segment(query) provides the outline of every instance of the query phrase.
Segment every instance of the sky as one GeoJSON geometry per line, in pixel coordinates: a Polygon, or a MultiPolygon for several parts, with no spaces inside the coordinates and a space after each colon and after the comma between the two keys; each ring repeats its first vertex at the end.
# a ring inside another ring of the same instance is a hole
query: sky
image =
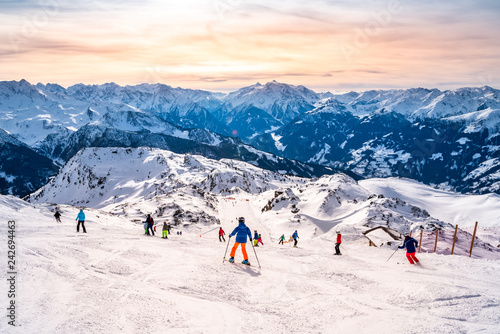
{"type": "Polygon", "coordinates": [[[56,83],[66,86],[78,83],[95,84],[114,82],[121,85],[160,82],[171,86],[216,91],[230,91],[259,82],[263,83],[274,80],[296,85],[300,84],[317,91],[334,91],[420,87],[446,89],[488,85],[500,89],[500,3],[496,0],[468,1],[355,0],[350,1],[310,0],[306,1],[244,0],[187,0],[183,1],[153,0],[70,1],[66,0],[0,0],[0,80],[27,80],[32,83],[56,83]]]}

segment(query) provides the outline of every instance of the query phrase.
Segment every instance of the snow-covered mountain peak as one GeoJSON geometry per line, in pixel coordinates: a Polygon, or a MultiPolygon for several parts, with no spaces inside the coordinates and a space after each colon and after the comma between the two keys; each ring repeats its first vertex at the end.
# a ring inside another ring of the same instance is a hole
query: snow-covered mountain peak
{"type": "Polygon", "coordinates": [[[416,214],[417,210],[400,200],[375,196],[352,179],[344,174],[339,174],[313,179],[286,176],[261,169],[243,162],[230,160],[217,161],[198,156],[177,154],[164,150],[144,148],[87,148],[78,152],[46,186],[29,196],[29,200],[34,203],[49,202],[101,208],[114,212],[120,212],[125,206],[130,215],[134,207],[142,207],[142,202],[157,203],[161,206],[162,201],[172,203],[183,198],[196,202],[198,206],[211,205],[217,196],[255,196],[258,203],[266,208],[266,214],[279,213],[294,219],[300,217],[311,225],[318,219],[326,221],[355,210],[366,217],[349,223],[357,226],[372,227],[376,224],[386,224],[394,229],[405,230],[419,226],[426,228],[438,225],[445,228],[446,224],[428,216],[416,214]]]}

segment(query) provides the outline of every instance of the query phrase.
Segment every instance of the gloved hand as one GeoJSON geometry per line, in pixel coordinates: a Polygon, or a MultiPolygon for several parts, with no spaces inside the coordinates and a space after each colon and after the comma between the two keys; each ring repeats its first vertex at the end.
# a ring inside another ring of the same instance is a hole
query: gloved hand
{"type": "Polygon", "coordinates": [[[250,242],[252,242],[252,238],[250,238],[250,242]]]}

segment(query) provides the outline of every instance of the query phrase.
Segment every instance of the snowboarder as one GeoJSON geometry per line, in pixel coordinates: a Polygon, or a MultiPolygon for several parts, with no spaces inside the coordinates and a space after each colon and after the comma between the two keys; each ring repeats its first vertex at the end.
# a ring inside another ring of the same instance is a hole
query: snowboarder
{"type": "Polygon", "coordinates": [[[252,242],[252,238],[250,229],[245,225],[245,218],[243,217],[238,218],[239,224],[233,231],[229,236],[230,237],[236,235],[236,240],[230,254],[229,262],[234,263],[234,257],[237,249],[241,244],[241,248],[244,259],[243,264],[250,265],[250,264],[246,250],[247,235],[251,243],[252,242]]]}
{"type": "Polygon", "coordinates": [[[55,211],[54,216],[56,220],[56,222],[61,223],[61,218],[60,220],[61,215],[57,209],[56,212],[55,211]]]}
{"type": "Polygon", "coordinates": [[[253,241],[254,243],[254,247],[258,247],[258,241],[259,235],[257,231],[258,230],[254,230],[254,237],[253,241]]]}
{"type": "Polygon", "coordinates": [[[262,238],[260,233],[258,236],[258,240],[257,247],[259,242],[261,244],[264,245],[262,241],[262,238]]]}
{"type": "Polygon", "coordinates": [[[279,242],[279,244],[283,245],[284,239],[285,239],[284,234],[280,237],[279,242]]]}
{"type": "Polygon", "coordinates": [[[418,247],[418,241],[408,235],[405,235],[405,239],[403,245],[402,245],[397,248],[402,249],[406,248],[406,256],[410,264],[419,264],[419,260],[417,259],[415,255],[416,251],[416,247],[418,247]]]}
{"type": "Polygon", "coordinates": [[[77,228],[77,232],[79,232],[79,229],[81,223],[82,228],[84,233],[87,233],[86,230],[84,223],[85,219],[85,215],[82,208],[80,211],[77,216],[76,221],[78,221],[77,228]]]}
{"type": "Polygon", "coordinates": [[[146,223],[149,225],[147,227],[148,235],[150,235],[152,234],[152,236],[156,235],[154,233],[153,227],[154,221],[150,214],[148,214],[146,219],[146,223]],[[148,232],[151,231],[151,234],[148,232]]]}
{"type": "Polygon", "coordinates": [[[219,241],[222,242],[222,239],[225,243],[225,237],[224,239],[225,231],[221,228],[223,227],[220,227],[219,232],[219,241]]]}
{"type": "Polygon", "coordinates": [[[297,247],[298,240],[299,238],[297,230],[295,230],[295,231],[292,235],[292,237],[294,241],[294,247],[297,247]]]}
{"type": "Polygon", "coordinates": [[[337,235],[337,240],[335,245],[335,249],[336,253],[333,255],[342,255],[340,251],[341,239],[341,234],[340,230],[338,230],[336,231],[337,235]]]}
{"type": "Polygon", "coordinates": [[[164,238],[168,239],[168,227],[166,222],[164,222],[163,225],[162,234],[162,238],[164,238]]]}

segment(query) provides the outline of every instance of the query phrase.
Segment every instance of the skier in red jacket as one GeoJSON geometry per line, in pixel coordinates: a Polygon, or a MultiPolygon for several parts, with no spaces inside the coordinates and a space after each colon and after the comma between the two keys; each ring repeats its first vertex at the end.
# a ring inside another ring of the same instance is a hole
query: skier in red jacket
{"type": "Polygon", "coordinates": [[[223,227],[220,227],[219,232],[219,240],[221,243],[223,239],[225,243],[225,239],[224,237],[225,233],[223,229],[221,228],[223,227]]]}
{"type": "Polygon", "coordinates": [[[336,253],[333,255],[342,255],[340,251],[341,239],[341,234],[340,230],[338,230],[336,231],[337,235],[337,240],[335,246],[336,253]]]}

